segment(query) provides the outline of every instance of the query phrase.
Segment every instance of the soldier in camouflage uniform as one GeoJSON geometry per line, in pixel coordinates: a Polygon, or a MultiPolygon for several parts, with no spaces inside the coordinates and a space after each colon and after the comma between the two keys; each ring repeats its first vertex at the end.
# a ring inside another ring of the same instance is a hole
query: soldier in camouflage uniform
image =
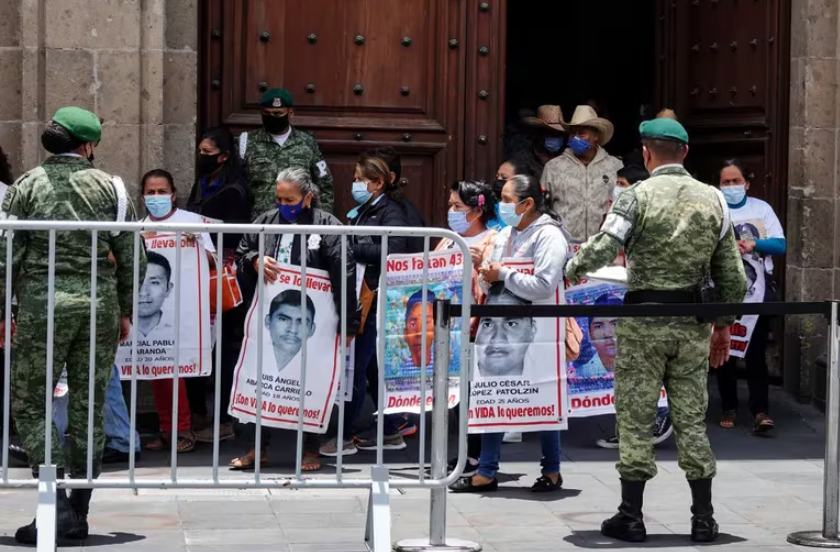
{"type": "MultiPolygon", "coordinates": [[[[134,256],[132,233],[100,232],[96,254],[98,263],[97,282],[91,282],[91,233],[84,231],[56,232],[54,267],[55,277],[53,359],[53,380],[49,385],[54,388],[65,363],[70,389],[88,390],[90,353],[90,292],[92,284],[97,285],[97,307],[94,385],[93,470],[91,477],[98,478],[105,441],[103,405],[119,339],[127,336],[132,309],[134,256]],[[117,265],[109,258],[111,252],[117,265]]],[[[17,330],[13,342],[15,356],[11,376],[12,407],[14,418],[35,475],[45,460],[45,431],[52,430],[52,462],[59,468],[58,479],[63,479],[65,470],[74,478],[87,478],[87,443],[89,398],[87,392],[74,394],[68,406],[68,451],[62,449],[54,425],[45,423],[49,238],[48,231],[14,231],[12,265],[5,265],[7,238],[0,238],[0,281],[5,282],[6,271],[12,270],[13,293],[18,299],[17,330]]],[[[13,220],[101,221],[108,222],[136,220],[135,213],[121,180],[93,167],[94,149],[101,137],[101,121],[91,112],[70,106],[58,110],[42,135],[42,144],[52,155],[40,166],[23,175],[8,191],[2,205],[2,218],[13,220]]],[[[87,516],[91,494],[89,490],[74,490],[69,500],[64,490],[58,490],[58,536],[80,540],[87,537],[87,516]]],[[[18,542],[35,544],[37,533],[34,522],[16,531],[18,542]]],[[[140,282],[145,274],[145,253],[141,250],[140,282]]],[[[4,304],[6,289],[0,288],[0,304],[4,304]]]]}
{"type": "Polygon", "coordinates": [[[332,176],[316,141],[312,135],[292,127],[289,122],[294,115],[293,106],[293,96],[286,89],[271,89],[264,93],[261,99],[263,128],[251,133],[242,133],[239,139],[239,153],[245,165],[247,178],[254,198],[251,221],[276,207],[275,189],[277,176],[282,170],[300,168],[308,171],[314,183],[318,186],[321,209],[332,214],[334,202],[334,186],[332,176]]]}
{"type": "MultiPolygon", "coordinates": [[[[672,119],[658,119],[641,124],[643,155],[652,177],[627,189],[617,199],[598,234],[587,241],[567,266],[566,275],[573,283],[583,279],[587,273],[609,264],[624,246],[626,252],[628,285],[625,303],[695,303],[703,283],[710,277],[721,302],[741,302],[746,291],[746,280],[725,201],[718,190],[693,179],[681,164],[688,150],[688,136],[684,128],[672,119]]],[[[615,373],[616,414],[620,433],[618,470],[621,478],[622,500],[618,514],[602,523],[602,535],[637,543],[647,538],[642,515],[643,486],[657,473],[651,430],[655,419],[661,386],[665,384],[675,428],[680,467],[685,471],[692,493],[692,541],[709,542],[719,536],[711,500],[712,479],[716,473],[715,459],[706,434],[705,419],[708,403],[707,381],[709,364],[716,369],[729,357],[731,317],[723,317],[713,325],[690,318],[623,318],[617,327],[618,345],[615,373]]]]}

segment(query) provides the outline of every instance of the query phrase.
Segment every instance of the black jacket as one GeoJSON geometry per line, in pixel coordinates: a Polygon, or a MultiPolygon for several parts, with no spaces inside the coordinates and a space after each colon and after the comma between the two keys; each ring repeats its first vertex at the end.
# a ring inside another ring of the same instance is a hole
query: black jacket
{"type": "MultiPolygon", "coordinates": [[[[356,217],[350,219],[350,226],[409,226],[404,209],[386,196],[382,196],[380,200],[374,205],[360,207],[356,217]]],[[[369,289],[374,290],[378,288],[381,269],[381,252],[382,236],[353,236],[351,242],[354,255],[357,262],[366,265],[364,279],[369,289]]],[[[406,236],[392,236],[387,238],[387,255],[406,253],[406,236]]]]}
{"type": "MultiPolygon", "coordinates": [[[[201,185],[201,179],[197,180],[192,189],[186,209],[206,217],[216,219],[228,224],[249,224],[251,215],[252,199],[244,176],[232,181],[224,181],[206,198],[202,198],[201,185]]],[[[224,234],[223,239],[223,249],[233,249],[237,248],[242,238],[242,234],[224,234]]],[[[216,233],[211,232],[211,236],[214,246],[218,247],[216,233]]]]}
{"type": "MultiPolygon", "coordinates": [[[[360,326],[361,312],[356,292],[356,262],[348,238],[346,282],[342,282],[341,257],[341,235],[322,235],[318,249],[307,249],[307,268],[327,271],[330,276],[336,313],[341,317],[341,305],[342,285],[347,287],[347,325],[346,336],[355,336],[360,326]]],[[[246,234],[242,238],[236,253],[237,275],[243,287],[253,291],[258,283],[254,262],[259,257],[258,244],[259,234],[246,234]]],[[[318,209],[308,209],[303,212],[298,222],[302,225],[341,226],[340,221],[330,214],[318,209]]],[[[279,211],[275,209],[257,217],[253,224],[260,225],[286,225],[290,224],[280,216],[279,211]]],[[[263,255],[275,257],[277,248],[282,237],[280,234],[266,234],[263,255]]],[[[301,251],[301,236],[295,234],[289,263],[300,267],[301,251]]],[[[341,333],[341,321],[339,320],[337,334],[341,333]]]]}
{"type": "MultiPolygon", "coordinates": [[[[403,209],[408,226],[418,228],[425,227],[426,224],[422,214],[413,202],[406,197],[396,201],[403,209]]],[[[406,246],[405,253],[422,253],[423,249],[424,237],[406,237],[406,246]]]]}

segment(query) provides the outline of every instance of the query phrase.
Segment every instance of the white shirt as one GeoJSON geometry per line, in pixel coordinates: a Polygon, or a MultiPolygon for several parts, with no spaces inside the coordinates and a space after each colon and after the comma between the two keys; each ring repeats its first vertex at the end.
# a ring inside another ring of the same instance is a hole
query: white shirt
{"type": "MultiPolygon", "coordinates": [[[[201,215],[180,209],[176,209],[168,218],[158,221],[154,221],[148,216],[141,221],[144,222],[161,222],[178,223],[201,224],[207,224],[201,215]]],[[[216,252],[209,233],[199,233],[199,240],[206,250],[212,253],[216,252]]]]}
{"type": "Polygon", "coordinates": [[[4,199],[4,198],[9,187],[10,186],[6,184],[1,181],[0,182],[0,204],[1,206],[4,199]]]}
{"type": "MultiPolygon", "coordinates": [[[[747,197],[745,205],[739,208],[729,206],[732,221],[739,239],[765,239],[778,238],[785,239],[783,228],[777,216],[770,205],[764,201],[753,197],[747,197]]],[[[771,257],[767,256],[765,260],[765,269],[769,274],[773,273],[774,264],[771,257]]]]}
{"type": "MultiPolygon", "coordinates": [[[[471,247],[481,242],[492,230],[489,229],[475,236],[469,237],[465,236],[461,236],[470,248],[471,247]]],[[[448,246],[449,249],[454,249],[456,244],[452,241],[448,246]]]]}
{"type": "Polygon", "coordinates": [[[273,141],[282,147],[286,142],[292,133],[292,129],[291,125],[284,134],[280,135],[271,135],[273,141]]]}

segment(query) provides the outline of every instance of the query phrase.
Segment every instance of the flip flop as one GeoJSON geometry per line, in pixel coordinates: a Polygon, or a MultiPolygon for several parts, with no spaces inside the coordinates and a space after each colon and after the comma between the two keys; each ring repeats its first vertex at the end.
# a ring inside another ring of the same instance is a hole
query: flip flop
{"type": "MultiPolygon", "coordinates": [[[[254,469],[255,463],[255,452],[253,449],[245,455],[234,459],[228,464],[231,471],[245,471],[254,469]]],[[[268,462],[267,454],[263,451],[260,463],[261,468],[267,467],[268,462]]]]}
{"type": "Polygon", "coordinates": [[[720,427],[727,429],[734,429],[737,417],[737,413],[733,411],[729,411],[724,413],[719,422],[720,427]]]}
{"type": "Polygon", "coordinates": [[[765,414],[761,413],[756,415],[754,423],[754,433],[759,434],[763,434],[771,431],[774,429],[775,425],[772,419],[771,419],[765,414]]]}
{"type": "Polygon", "coordinates": [[[305,453],[302,462],[301,467],[301,471],[308,472],[319,471],[322,467],[320,459],[320,455],[317,453],[305,453]]]}

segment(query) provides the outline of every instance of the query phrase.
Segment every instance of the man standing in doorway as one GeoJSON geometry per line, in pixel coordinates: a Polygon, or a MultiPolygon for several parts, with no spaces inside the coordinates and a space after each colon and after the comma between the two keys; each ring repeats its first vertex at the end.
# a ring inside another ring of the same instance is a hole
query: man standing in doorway
{"type": "Polygon", "coordinates": [[[291,122],[294,116],[294,100],[292,94],[284,89],[276,88],[266,91],[261,98],[262,118],[263,128],[251,133],[242,133],[239,139],[239,154],[245,165],[247,179],[254,198],[251,220],[275,208],[276,178],[280,171],[287,169],[303,168],[309,172],[314,183],[318,186],[321,210],[332,213],[334,201],[334,189],[333,178],[316,141],[312,136],[291,126],[291,122]]]}
{"type": "Polygon", "coordinates": [[[598,116],[592,106],[577,106],[571,121],[563,124],[570,138],[566,149],[563,154],[547,163],[541,179],[541,184],[547,195],[546,199],[549,210],[562,222],[570,234],[572,243],[582,243],[598,232],[603,214],[607,209],[617,178],[616,173],[623,165],[621,161],[609,155],[603,148],[611,139],[614,133],[614,128],[611,122],[598,116]]]}

